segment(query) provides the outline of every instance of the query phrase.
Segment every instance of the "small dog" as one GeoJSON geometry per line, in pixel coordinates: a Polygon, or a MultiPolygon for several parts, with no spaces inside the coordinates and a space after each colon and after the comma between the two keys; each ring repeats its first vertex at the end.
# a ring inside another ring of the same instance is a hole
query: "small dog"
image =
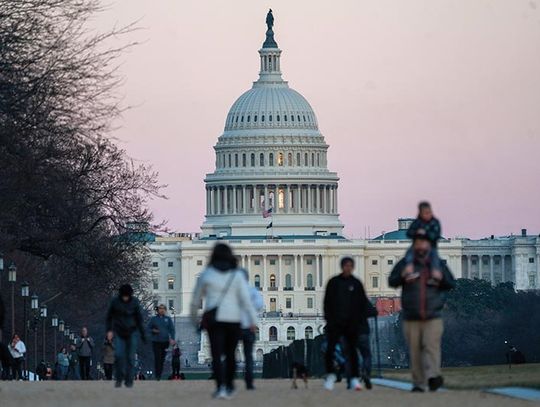
{"type": "Polygon", "coordinates": [[[308,386],[308,372],[307,368],[303,364],[298,362],[294,362],[292,365],[292,389],[298,389],[297,380],[298,379],[304,380],[303,381],[307,390],[308,386]]]}

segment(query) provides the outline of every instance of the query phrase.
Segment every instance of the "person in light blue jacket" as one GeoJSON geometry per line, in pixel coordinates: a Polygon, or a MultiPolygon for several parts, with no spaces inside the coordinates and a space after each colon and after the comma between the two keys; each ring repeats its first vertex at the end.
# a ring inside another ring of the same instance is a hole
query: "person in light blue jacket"
{"type": "MultiPolygon", "coordinates": [[[[250,319],[248,312],[244,310],[241,319],[241,338],[243,346],[245,365],[244,377],[247,390],[254,390],[254,376],[253,371],[254,367],[253,352],[254,344],[256,340],[256,335],[251,328],[250,319]]],[[[256,312],[261,312],[264,306],[264,302],[262,296],[256,287],[250,286],[249,289],[250,300],[256,312]]],[[[247,281],[249,281],[249,274],[247,270],[241,269],[247,281]]]]}

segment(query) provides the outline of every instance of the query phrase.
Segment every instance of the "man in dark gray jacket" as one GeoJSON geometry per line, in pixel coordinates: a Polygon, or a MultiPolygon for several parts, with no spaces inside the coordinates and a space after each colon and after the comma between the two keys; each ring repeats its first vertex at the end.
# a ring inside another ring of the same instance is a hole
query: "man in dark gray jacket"
{"type": "Polygon", "coordinates": [[[441,358],[441,341],[443,330],[442,312],[445,302],[445,291],[452,289],[455,285],[455,281],[448,267],[443,264],[440,271],[433,268],[430,262],[431,243],[426,235],[415,235],[413,245],[414,260],[412,269],[407,267],[407,261],[403,259],[397,263],[389,277],[389,285],[396,288],[402,287],[401,299],[404,334],[408,344],[413,383],[413,392],[423,392],[427,381],[430,391],[436,391],[444,382],[440,372],[441,358]]]}
{"type": "Polygon", "coordinates": [[[89,336],[87,327],[83,327],[81,331],[81,335],[76,344],[77,349],[79,358],[80,371],[80,375],[82,380],[91,380],[90,370],[91,368],[91,360],[93,355],[93,351],[95,344],[93,338],[89,336]]]}
{"type": "Polygon", "coordinates": [[[175,328],[172,318],[166,315],[167,310],[165,304],[160,304],[157,310],[157,314],[150,319],[148,326],[151,336],[154,357],[155,367],[155,377],[157,381],[161,380],[167,349],[170,345],[174,345],[175,341],[175,328]]]}

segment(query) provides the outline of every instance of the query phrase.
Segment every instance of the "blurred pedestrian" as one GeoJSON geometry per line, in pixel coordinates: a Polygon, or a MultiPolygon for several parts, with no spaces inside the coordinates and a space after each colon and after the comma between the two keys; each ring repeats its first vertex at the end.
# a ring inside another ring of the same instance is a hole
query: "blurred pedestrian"
{"type": "Polygon", "coordinates": [[[89,336],[87,327],[83,327],[81,330],[81,334],[76,343],[79,359],[80,372],[81,380],[91,380],[90,370],[91,368],[91,361],[93,354],[95,344],[93,338],[89,336]]]}
{"type": "Polygon", "coordinates": [[[172,351],[171,365],[172,369],[172,380],[176,380],[180,379],[181,361],[181,356],[182,354],[178,344],[175,344],[172,351]]]}
{"type": "Polygon", "coordinates": [[[102,348],[103,369],[104,369],[105,380],[112,380],[113,376],[113,370],[115,361],[114,336],[113,332],[108,331],[106,335],[102,348]]]}
{"type": "Polygon", "coordinates": [[[16,333],[12,337],[12,339],[8,347],[12,357],[11,366],[11,378],[14,380],[23,380],[22,368],[26,351],[26,347],[24,343],[16,333]]]}
{"type": "Polygon", "coordinates": [[[224,399],[230,399],[234,393],[234,378],[236,367],[235,353],[241,331],[241,324],[243,309],[247,314],[247,324],[254,333],[256,326],[256,312],[250,300],[249,287],[243,274],[237,267],[237,259],[228,245],[220,243],[214,247],[209,264],[200,276],[197,282],[191,304],[191,315],[195,325],[200,326],[208,332],[212,356],[212,369],[216,384],[215,398],[224,399]],[[198,312],[203,297],[205,299],[202,320],[199,319],[198,312]]]}
{"type": "Polygon", "coordinates": [[[353,259],[345,256],[340,262],[342,273],[328,280],[324,300],[324,311],[326,322],[326,334],[328,342],[325,358],[326,371],[327,375],[324,382],[325,389],[332,390],[337,379],[335,371],[335,348],[338,342],[343,338],[346,352],[350,377],[350,388],[357,391],[363,389],[360,380],[357,346],[360,327],[366,320],[369,308],[369,302],[362,283],[353,274],[355,264],[353,259]]]}
{"type": "Polygon", "coordinates": [[[68,380],[80,380],[80,373],[79,358],[77,349],[75,344],[71,343],[69,349],[69,353],[68,357],[69,359],[68,380]]]}
{"type": "Polygon", "coordinates": [[[154,374],[157,381],[161,380],[162,373],[167,351],[169,345],[174,345],[175,331],[173,320],[167,314],[166,316],[167,310],[166,305],[162,304],[158,306],[156,315],[151,318],[148,324],[148,330],[150,331],[154,358],[154,374]]]}
{"type": "MultiPolygon", "coordinates": [[[[244,377],[247,390],[254,390],[254,366],[253,351],[256,338],[255,332],[250,327],[250,319],[248,312],[242,309],[241,330],[241,341],[242,339],[245,366],[244,377]]],[[[256,312],[262,311],[264,304],[262,296],[257,288],[253,286],[249,286],[250,300],[252,305],[256,312]]],[[[249,274],[247,270],[243,269],[242,270],[247,283],[249,284],[249,274]]]]}
{"type": "Polygon", "coordinates": [[[135,357],[137,346],[137,332],[139,332],[142,341],[146,342],[145,332],[143,324],[142,309],[139,300],[133,296],[133,289],[128,283],[120,287],[118,294],[111,302],[107,315],[106,321],[107,333],[114,333],[115,365],[115,387],[121,387],[123,381],[128,388],[133,387],[135,357]]]}
{"type": "Polygon", "coordinates": [[[5,320],[5,305],[0,294],[0,367],[1,379],[6,380],[10,377],[11,371],[12,361],[12,357],[9,349],[7,345],[3,342],[4,338],[2,336],[3,328],[5,320]]]}
{"type": "Polygon", "coordinates": [[[445,302],[444,292],[451,289],[455,286],[455,281],[449,269],[445,264],[441,262],[441,270],[434,269],[430,260],[432,247],[430,239],[424,234],[418,234],[414,236],[413,247],[414,258],[412,271],[407,265],[407,260],[403,259],[398,262],[390,274],[388,282],[391,287],[402,288],[401,297],[404,334],[408,345],[413,384],[412,392],[424,392],[427,383],[430,391],[435,391],[443,385],[443,378],[440,371],[441,359],[441,340],[443,332],[442,312],[445,302]]]}
{"type": "Polygon", "coordinates": [[[68,380],[69,366],[70,365],[69,356],[66,347],[62,347],[56,358],[56,376],[57,380],[68,380]]]}

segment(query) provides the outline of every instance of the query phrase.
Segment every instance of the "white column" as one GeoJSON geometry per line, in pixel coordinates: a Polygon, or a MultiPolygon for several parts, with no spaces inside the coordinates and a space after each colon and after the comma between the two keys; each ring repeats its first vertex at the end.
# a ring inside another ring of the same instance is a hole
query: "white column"
{"type": "Polygon", "coordinates": [[[304,281],[304,255],[300,255],[300,286],[303,291],[305,286],[304,281]]]}
{"type": "Polygon", "coordinates": [[[317,287],[319,284],[319,256],[317,253],[315,256],[315,264],[314,283],[314,287],[317,287]]]}
{"type": "Polygon", "coordinates": [[[221,187],[218,186],[216,189],[217,195],[217,208],[216,212],[217,214],[221,214],[221,187]]]}
{"type": "Polygon", "coordinates": [[[288,183],[285,187],[285,213],[289,213],[290,209],[290,186],[288,183]]]}
{"type": "Polygon", "coordinates": [[[233,185],[232,188],[232,213],[235,214],[237,213],[237,189],[235,185],[233,185]]]}
{"type": "Polygon", "coordinates": [[[298,256],[296,255],[294,255],[294,268],[293,285],[294,287],[299,288],[298,267],[298,256]]]}
{"type": "Polygon", "coordinates": [[[284,287],[282,268],[282,255],[278,255],[278,279],[277,286],[280,287],[284,287]]]}
{"type": "Polygon", "coordinates": [[[313,211],[313,202],[312,190],[311,185],[308,184],[307,187],[307,211],[308,213],[312,213],[313,211]]]}
{"type": "Polygon", "coordinates": [[[246,186],[247,185],[243,185],[242,188],[242,213],[246,214],[247,212],[246,206],[247,206],[246,186]]]}
{"type": "Polygon", "coordinates": [[[224,187],[224,212],[225,214],[229,214],[228,201],[228,191],[229,193],[228,187],[226,184],[224,187]]]}
{"type": "Polygon", "coordinates": [[[472,260],[471,255],[468,255],[467,258],[467,273],[466,278],[471,279],[472,279],[472,269],[471,271],[472,265],[472,260]]]}
{"type": "Polygon", "coordinates": [[[268,186],[266,183],[264,186],[264,209],[267,210],[268,210],[269,206],[268,208],[268,186]]]}
{"type": "Polygon", "coordinates": [[[335,213],[338,213],[339,212],[338,201],[338,187],[336,184],[335,191],[335,213]]]}

